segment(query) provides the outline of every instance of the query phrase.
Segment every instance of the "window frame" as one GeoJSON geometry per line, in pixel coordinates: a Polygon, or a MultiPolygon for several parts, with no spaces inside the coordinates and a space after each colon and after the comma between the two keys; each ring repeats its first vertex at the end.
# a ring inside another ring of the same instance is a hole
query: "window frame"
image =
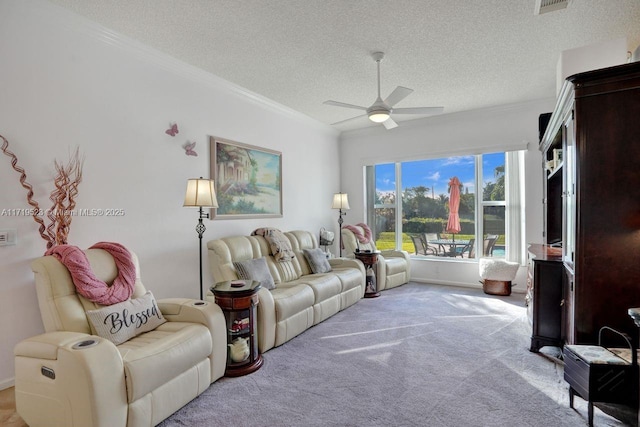
{"type": "MultiPolygon", "coordinates": [[[[520,235],[522,231],[522,225],[520,219],[524,216],[523,203],[510,201],[511,195],[509,188],[518,187],[517,197],[525,190],[521,188],[524,184],[520,176],[520,171],[522,167],[523,156],[510,156],[511,151],[497,151],[493,152],[470,154],[457,153],[450,156],[443,155],[431,158],[398,160],[391,162],[380,162],[365,167],[365,191],[367,200],[372,200],[366,207],[366,214],[369,224],[375,225],[376,209],[386,208],[395,210],[395,249],[402,248],[402,220],[403,216],[402,163],[415,161],[444,159],[450,157],[474,156],[475,180],[475,218],[476,242],[482,242],[484,237],[484,213],[485,207],[493,206],[504,207],[505,211],[505,240],[506,244],[505,259],[519,262],[522,266],[524,249],[519,247],[521,243],[520,239],[514,239],[511,234],[520,235]],[[500,201],[484,200],[482,176],[483,172],[482,155],[503,153],[505,164],[505,199],[500,201]],[[375,169],[377,165],[390,164],[395,165],[395,189],[396,195],[394,204],[374,204],[376,189],[375,169]],[[513,220],[512,206],[517,208],[516,216],[517,220],[513,220]],[[512,242],[519,246],[511,248],[512,242]]],[[[476,250],[475,258],[456,259],[459,261],[468,261],[477,262],[478,258],[482,256],[482,250],[476,250]]],[[[422,256],[418,257],[412,254],[415,259],[442,260],[442,257],[422,256]]],[[[483,246],[477,244],[478,249],[483,246]]]]}

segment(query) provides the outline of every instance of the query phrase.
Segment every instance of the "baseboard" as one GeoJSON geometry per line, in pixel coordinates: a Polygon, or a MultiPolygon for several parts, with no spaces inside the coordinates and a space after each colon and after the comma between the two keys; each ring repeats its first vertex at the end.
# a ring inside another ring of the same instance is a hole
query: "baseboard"
{"type": "Polygon", "coordinates": [[[14,377],[1,381],[0,382],[0,390],[3,390],[14,386],[15,384],[15,378],[14,377]]]}
{"type": "MultiPolygon", "coordinates": [[[[466,288],[483,289],[483,285],[478,282],[477,284],[473,283],[463,282],[445,281],[439,280],[427,280],[423,279],[411,278],[412,283],[413,282],[425,284],[433,284],[447,286],[463,287],[466,288]]],[[[523,295],[527,292],[525,288],[516,286],[517,284],[512,287],[512,294],[521,294],[523,295]]]]}

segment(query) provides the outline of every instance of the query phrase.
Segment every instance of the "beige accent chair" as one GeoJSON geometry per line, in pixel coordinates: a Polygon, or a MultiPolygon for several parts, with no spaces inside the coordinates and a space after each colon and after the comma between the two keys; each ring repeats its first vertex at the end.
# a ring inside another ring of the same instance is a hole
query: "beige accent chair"
{"type": "MultiPolygon", "coordinates": [[[[33,261],[31,265],[34,272],[39,306],[46,333],[22,341],[15,346],[15,391],[17,411],[29,426],[80,426],[84,427],[151,426],[156,425],[207,389],[212,382],[224,375],[227,353],[225,318],[220,308],[213,303],[180,298],[157,300],[158,307],[167,321],[153,330],[137,336],[117,346],[110,341],[93,334],[85,311],[101,307],[78,294],[66,267],[53,256],[44,256],[33,261]]],[[[90,249],[85,252],[96,277],[111,284],[118,273],[113,257],[103,249],[90,249]]],[[[140,279],[138,258],[132,253],[136,269],[136,281],[133,299],[142,296],[146,291],[140,279]]]]}
{"type": "MultiPolygon", "coordinates": [[[[405,251],[389,250],[383,250],[378,257],[376,273],[377,289],[379,291],[392,288],[409,282],[410,278],[410,257],[409,253],[405,251]]],[[[354,253],[357,249],[362,251],[367,250],[377,251],[374,240],[368,243],[359,243],[355,234],[349,229],[343,228],[342,233],[344,248],[343,254],[348,258],[355,258],[354,253]]],[[[364,235],[364,231],[361,226],[353,225],[364,235]]]]}

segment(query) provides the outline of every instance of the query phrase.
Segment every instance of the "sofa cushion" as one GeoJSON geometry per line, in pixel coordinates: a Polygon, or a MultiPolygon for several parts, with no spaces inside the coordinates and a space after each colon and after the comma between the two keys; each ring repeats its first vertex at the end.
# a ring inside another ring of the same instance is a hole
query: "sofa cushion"
{"type": "Polygon", "coordinates": [[[212,339],[208,328],[200,324],[181,322],[168,322],[149,332],[138,336],[124,343],[117,347],[122,356],[125,373],[128,402],[133,402],[158,388],[208,357],[212,351],[212,339]]]}
{"type": "Polygon", "coordinates": [[[315,273],[326,273],[331,271],[331,267],[326,257],[326,254],[319,248],[315,248],[311,249],[303,249],[304,256],[308,263],[312,272],[315,273]]]}
{"type": "Polygon", "coordinates": [[[262,258],[253,259],[242,261],[238,261],[233,263],[236,270],[237,274],[240,279],[247,279],[259,281],[263,287],[270,290],[275,288],[274,280],[270,273],[267,265],[266,258],[262,257],[262,258]]]}
{"type": "Polygon", "coordinates": [[[295,258],[289,261],[277,262],[272,262],[272,266],[275,270],[281,282],[284,283],[293,281],[299,278],[301,274],[301,270],[300,265],[295,258]]]}
{"type": "Polygon", "coordinates": [[[315,299],[313,290],[309,286],[302,284],[295,285],[290,285],[279,287],[271,292],[274,300],[276,319],[277,322],[283,321],[304,310],[314,305],[315,299]]]}
{"type": "Polygon", "coordinates": [[[396,257],[390,258],[392,257],[383,258],[386,266],[386,273],[388,276],[400,273],[407,271],[408,267],[408,263],[404,258],[396,257]]]}
{"type": "Polygon", "coordinates": [[[342,287],[342,292],[346,292],[354,288],[360,287],[364,287],[364,278],[360,270],[353,268],[334,268],[332,271],[340,280],[342,287]]]}
{"type": "Polygon", "coordinates": [[[296,283],[302,283],[308,285],[313,291],[315,300],[314,304],[318,304],[335,296],[340,294],[342,290],[342,285],[340,279],[332,273],[327,273],[323,274],[314,274],[302,276],[296,283]]]}
{"type": "Polygon", "coordinates": [[[151,292],[147,291],[143,296],[100,308],[95,310],[88,310],[86,314],[93,328],[98,336],[109,340],[116,345],[120,344],[138,335],[152,330],[165,322],[167,322],[158,308],[155,300],[151,292]]]}

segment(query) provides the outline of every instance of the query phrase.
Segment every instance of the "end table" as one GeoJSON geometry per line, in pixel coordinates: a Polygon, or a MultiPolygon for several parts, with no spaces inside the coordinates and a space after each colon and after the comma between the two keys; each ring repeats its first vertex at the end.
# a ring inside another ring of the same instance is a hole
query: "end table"
{"type": "Polygon", "coordinates": [[[232,377],[245,375],[254,372],[262,366],[263,360],[258,348],[257,307],[259,300],[257,293],[261,286],[260,282],[251,280],[235,280],[216,283],[211,289],[215,297],[215,301],[223,311],[226,320],[227,332],[227,364],[225,376],[232,377]]]}
{"type": "Polygon", "coordinates": [[[377,264],[378,256],[381,252],[379,251],[356,251],[354,254],[355,258],[359,260],[364,264],[366,273],[366,284],[364,298],[372,298],[380,296],[380,292],[377,291],[377,287],[375,271],[373,267],[377,264]]]}

